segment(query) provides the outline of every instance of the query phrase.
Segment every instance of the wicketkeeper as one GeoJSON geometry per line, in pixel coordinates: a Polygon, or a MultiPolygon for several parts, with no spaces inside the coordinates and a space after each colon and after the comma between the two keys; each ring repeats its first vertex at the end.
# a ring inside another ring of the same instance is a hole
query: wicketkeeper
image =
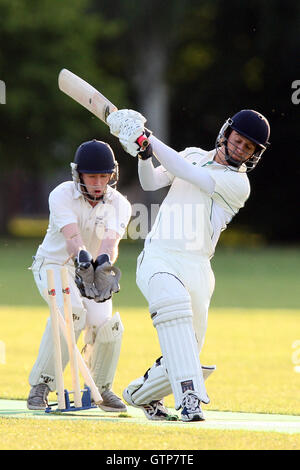
{"type": "MultiPolygon", "coordinates": [[[[34,258],[32,269],[34,278],[41,295],[47,302],[47,269],[54,269],[58,307],[63,313],[63,296],[61,291],[60,270],[63,265],[67,266],[69,272],[72,308],[76,340],[84,329],[84,357],[103,399],[101,408],[106,411],[125,411],[127,406],[111,390],[119,358],[123,331],[123,327],[119,313],[112,315],[112,295],[119,291],[120,270],[114,264],[118,256],[118,245],[125,231],[131,216],[131,205],[123,195],[115,189],[118,179],[118,165],[111,147],[106,143],[96,140],[81,143],[71,164],[73,181],[63,182],[50,193],[49,200],[50,217],[47,233],[34,258]]],[[[50,317],[40,345],[38,356],[29,377],[31,388],[27,403],[28,409],[41,410],[46,408],[48,392],[56,390],[50,317]]],[[[62,338],[62,360],[64,369],[69,359],[66,341],[62,338]]]]}
{"type": "Polygon", "coordinates": [[[250,194],[250,188],[247,172],[255,168],[267,146],[270,133],[269,123],[264,116],[254,110],[242,110],[226,121],[219,132],[214,150],[208,151],[194,146],[179,153],[163,143],[144,127],[146,120],[142,115],[132,110],[121,110],[110,114],[107,120],[112,134],[118,137],[125,150],[133,156],[139,156],[138,163],[139,179],[144,190],[151,191],[170,186],[169,191],[161,206],[154,224],[146,239],[144,249],[137,261],[137,284],[149,303],[149,311],[158,335],[162,355],[144,375],[130,383],[123,393],[123,397],[129,404],[141,408],[149,419],[168,419],[168,411],[163,404],[163,398],[172,392],[174,396],[176,409],[181,409],[181,420],[186,421],[204,420],[201,403],[209,403],[204,380],[213,369],[202,367],[199,358],[206,331],[208,310],[214,287],[214,277],[210,263],[221,232],[244,205],[250,194]],[[148,137],[150,144],[142,153],[137,142],[142,134],[148,137]],[[155,168],[151,160],[154,154],[161,165],[155,168]]]}

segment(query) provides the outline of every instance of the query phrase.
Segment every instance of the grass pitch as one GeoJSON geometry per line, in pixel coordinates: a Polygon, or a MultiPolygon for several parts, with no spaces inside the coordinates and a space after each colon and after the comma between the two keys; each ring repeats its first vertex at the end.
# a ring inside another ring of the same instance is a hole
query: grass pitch
{"type": "Polygon", "coordinates": [[[0,449],[13,450],[25,449],[32,450],[132,450],[132,456],[136,450],[170,450],[174,451],[181,450],[258,450],[300,450],[300,436],[271,432],[240,431],[222,430],[196,430],[188,427],[184,428],[175,426],[169,428],[156,426],[118,424],[114,423],[90,422],[83,420],[79,422],[63,421],[17,420],[19,419],[0,419],[0,424],[2,431],[0,449]]]}
{"type": "MultiPolygon", "coordinates": [[[[261,248],[253,249],[241,248],[235,249],[219,247],[212,261],[212,265],[216,279],[216,286],[211,306],[223,308],[235,308],[299,309],[299,264],[300,248],[261,248]]],[[[32,257],[35,253],[41,240],[24,240],[12,239],[8,240],[0,239],[0,253],[1,257],[0,270],[0,305],[42,306],[43,302],[35,287],[31,272],[27,269],[32,263],[32,257]]],[[[122,269],[121,289],[120,293],[114,297],[114,304],[117,309],[125,307],[146,307],[146,302],[135,283],[136,258],[144,246],[140,243],[134,243],[123,239],[120,244],[119,256],[117,264],[122,269]]]]}
{"type": "MultiPolygon", "coordinates": [[[[299,280],[295,275],[299,257],[299,250],[283,250],[274,249],[239,252],[225,250],[218,253],[213,261],[217,286],[209,316],[207,335],[201,358],[203,364],[217,364],[217,371],[208,379],[207,388],[211,401],[203,411],[235,411],[300,415],[299,391],[300,387],[300,374],[295,372],[294,367],[300,356],[295,342],[300,340],[299,321],[300,310],[296,284],[299,280]]],[[[133,424],[106,422],[43,420],[1,418],[1,449],[192,449],[300,449],[300,436],[269,432],[199,429],[170,427],[133,424]]],[[[48,315],[48,311],[36,290],[31,273],[27,269],[36,248],[30,241],[1,241],[0,246],[1,265],[0,270],[1,297],[0,302],[0,344],[2,348],[0,358],[0,398],[25,400],[29,392],[28,376],[36,356],[48,315]]],[[[136,256],[141,247],[125,242],[124,250],[120,247],[119,265],[123,272],[121,292],[114,297],[114,311],[119,310],[125,327],[121,356],[113,390],[120,395],[129,381],[142,374],[160,354],[157,338],[150,320],[145,300],[135,285],[135,268],[136,256]]],[[[71,388],[68,367],[66,373],[66,387],[71,388]]],[[[166,399],[166,404],[171,407],[175,404],[171,396],[166,399]]]]}
{"type": "MultiPolygon", "coordinates": [[[[201,358],[202,364],[217,364],[217,369],[207,381],[207,388],[212,403],[205,408],[211,410],[236,411],[300,415],[299,391],[300,387],[300,374],[295,373],[292,361],[293,345],[299,321],[299,311],[245,310],[212,309],[210,313],[208,331],[201,358]]],[[[48,314],[47,308],[31,307],[0,307],[1,339],[6,345],[5,362],[0,368],[1,398],[12,399],[25,399],[29,393],[28,376],[38,351],[39,344],[46,322],[48,314]]],[[[149,318],[142,308],[125,309],[121,312],[125,330],[120,359],[114,386],[115,393],[120,394],[129,381],[143,374],[160,354],[158,340],[149,318]]],[[[166,400],[167,406],[175,406],[171,395],[166,400]]],[[[68,367],[66,373],[66,385],[71,388],[68,367]]],[[[79,348],[83,345],[80,337],[79,348]]]]}

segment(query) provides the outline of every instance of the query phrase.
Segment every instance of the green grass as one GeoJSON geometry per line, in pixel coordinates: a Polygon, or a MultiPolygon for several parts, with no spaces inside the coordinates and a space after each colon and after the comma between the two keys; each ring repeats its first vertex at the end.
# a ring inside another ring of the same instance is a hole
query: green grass
{"type": "MultiPolygon", "coordinates": [[[[236,411],[300,415],[299,391],[300,387],[300,374],[295,373],[292,358],[293,342],[300,339],[299,326],[298,269],[300,249],[260,249],[253,250],[219,250],[213,262],[217,285],[209,315],[207,335],[201,357],[202,363],[217,364],[217,370],[207,382],[207,390],[212,402],[204,408],[208,410],[236,411]]],[[[0,420],[2,432],[0,448],[9,449],[139,449],[300,449],[300,436],[275,433],[236,431],[193,430],[185,427],[176,432],[174,426],[161,428],[149,426],[101,422],[68,422],[32,420],[18,420],[11,418],[0,420]]],[[[48,310],[36,290],[31,272],[27,270],[37,245],[31,241],[1,240],[0,245],[0,285],[1,289],[0,312],[0,341],[4,342],[6,349],[6,363],[0,365],[0,398],[26,399],[29,390],[28,376],[36,356],[48,314],[48,310]]],[[[120,294],[114,296],[114,310],[120,310],[125,328],[120,360],[113,389],[119,395],[130,380],[144,373],[160,353],[157,337],[150,320],[145,299],[135,285],[135,271],[136,257],[142,246],[125,241],[121,244],[118,264],[123,272],[120,294]]],[[[166,401],[168,406],[174,406],[174,401],[171,395],[166,401]]],[[[66,387],[70,384],[69,369],[66,373],[66,387]]]]}
{"type": "MultiPolygon", "coordinates": [[[[205,343],[201,356],[202,364],[217,364],[217,370],[207,382],[208,392],[211,398],[211,404],[206,408],[210,410],[237,411],[264,413],[293,414],[300,415],[299,391],[300,387],[300,375],[294,372],[292,360],[292,344],[297,338],[300,310],[273,311],[240,309],[233,312],[226,309],[212,309],[209,318],[209,324],[205,343]]],[[[6,344],[6,364],[0,366],[0,398],[26,399],[28,392],[28,376],[38,351],[40,339],[44,329],[48,313],[45,307],[1,307],[0,311],[1,339],[6,344]]],[[[120,360],[114,386],[116,393],[120,394],[127,383],[134,378],[143,374],[146,370],[160,354],[158,340],[149,318],[140,308],[124,308],[122,314],[125,331],[120,360]]],[[[175,406],[171,395],[167,400],[168,406],[175,406]]],[[[67,385],[71,386],[67,369],[67,385]]],[[[82,347],[82,337],[78,343],[82,347]]]]}
{"type": "MultiPolygon", "coordinates": [[[[212,301],[212,307],[277,308],[299,308],[299,285],[298,281],[299,271],[300,248],[262,248],[228,249],[219,247],[212,261],[212,265],[216,279],[216,286],[212,301]]],[[[43,305],[43,301],[36,289],[31,272],[28,268],[30,266],[40,240],[20,240],[16,239],[6,240],[0,240],[0,254],[1,258],[0,271],[0,286],[1,292],[0,305],[43,305]]],[[[146,308],[146,302],[135,283],[136,258],[144,246],[140,243],[134,243],[123,239],[120,245],[119,258],[117,264],[122,269],[121,291],[114,299],[116,308],[136,306],[146,308]]]]}
{"type": "MultiPolygon", "coordinates": [[[[212,403],[206,406],[205,410],[223,410],[300,415],[299,393],[300,385],[300,375],[294,372],[291,359],[292,344],[296,337],[300,311],[247,310],[213,309],[210,314],[207,337],[201,358],[203,363],[217,363],[217,370],[207,382],[207,389],[212,403]]],[[[181,427],[178,433],[175,427],[158,429],[152,426],[135,424],[99,422],[70,422],[25,420],[1,419],[2,438],[0,448],[15,449],[127,449],[300,449],[300,435],[288,435],[275,433],[236,431],[191,430],[181,427]],[[86,441],[81,438],[90,432],[91,436],[86,441]]],[[[29,390],[28,375],[35,358],[48,313],[45,307],[2,307],[0,311],[1,339],[6,343],[6,364],[0,366],[0,398],[26,399],[29,390]]],[[[130,380],[143,373],[159,354],[158,341],[150,321],[140,308],[124,308],[122,314],[125,330],[123,345],[114,387],[116,393],[121,394],[123,388],[130,380]]],[[[65,375],[67,388],[71,388],[68,368],[65,375]]],[[[171,395],[166,400],[167,406],[175,406],[171,395]]],[[[50,397],[53,401],[56,397],[51,393],[50,397]]]]}
{"type": "MultiPolygon", "coordinates": [[[[28,269],[32,263],[32,257],[36,252],[39,244],[42,240],[22,240],[16,239],[0,240],[0,255],[1,259],[0,268],[0,305],[39,306],[44,305],[44,302],[36,288],[31,271],[28,269]]],[[[135,275],[136,259],[139,252],[142,248],[142,245],[138,245],[125,241],[121,243],[119,260],[117,264],[122,268],[121,292],[115,298],[115,303],[116,307],[121,306],[140,305],[146,305],[144,298],[135,285],[135,275]]]]}
{"type": "Polygon", "coordinates": [[[299,308],[299,270],[300,248],[282,248],[278,247],[245,249],[227,249],[222,247],[218,248],[211,264],[216,276],[216,286],[211,305],[218,307],[273,308],[299,308]]]}
{"type": "MultiPolygon", "coordinates": [[[[132,456],[136,450],[199,450],[282,450],[286,449],[293,450],[300,450],[300,435],[291,435],[273,432],[269,433],[259,432],[221,430],[198,430],[180,427],[173,426],[169,429],[138,425],[97,422],[90,423],[85,421],[75,422],[44,421],[33,419],[20,420],[14,419],[0,419],[1,433],[0,450],[18,450],[22,449],[31,450],[113,450],[108,456],[112,457],[115,450],[132,450],[132,456]]],[[[195,455],[193,463],[197,462],[195,455]]]]}

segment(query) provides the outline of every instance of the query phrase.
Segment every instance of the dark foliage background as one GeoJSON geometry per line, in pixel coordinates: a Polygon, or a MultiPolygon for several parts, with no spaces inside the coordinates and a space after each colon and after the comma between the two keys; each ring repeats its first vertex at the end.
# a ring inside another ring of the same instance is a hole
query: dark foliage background
{"type": "Polygon", "coordinates": [[[133,107],[144,113],[148,119],[148,125],[157,135],[179,151],[187,146],[198,146],[208,149],[213,148],[216,136],[226,118],[243,108],[257,109],[269,119],[271,126],[271,146],[254,172],[249,174],[253,194],[234,223],[265,236],[269,242],[297,243],[299,239],[298,181],[300,175],[299,152],[299,92],[291,86],[299,79],[300,5],[297,1],[267,0],[249,2],[210,0],[137,1],[57,0],[0,0],[0,79],[6,83],[6,105],[0,105],[0,224],[1,232],[7,231],[7,222],[17,214],[40,215],[47,213],[47,195],[52,186],[69,176],[69,164],[78,145],[83,141],[94,137],[109,141],[116,151],[121,169],[120,190],[128,190],[134,200],[145,197],[138,186],[136,175],[136,161],[127,157],[102,123],[58,90],[57,77],[61,68],[68,68],[98,88],[120,107],[133,107]]]}

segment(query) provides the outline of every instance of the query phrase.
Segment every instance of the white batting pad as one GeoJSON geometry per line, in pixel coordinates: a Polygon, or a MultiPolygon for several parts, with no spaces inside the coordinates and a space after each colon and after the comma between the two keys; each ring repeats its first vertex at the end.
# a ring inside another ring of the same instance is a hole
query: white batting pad
{"type": "MultiPolygon", "coordinates": [[[[172,389],[164,363],[162,356],[154,364],[144,375],[131,382],[127,387],[129,393],[133,403],[137,405],[142,405],[151,403],[152,401],[161,400],[172,393],[172,389]]],[[[212,374],[216,368],[216,365],[208,366],[204,366],[203,364],[202,369],[204,381],[212,374]]]]}
{"type": "Polygon", "coordinates": [[[172,393],[172,390],[164,364],[163,358],[161,358],[154,363],[154,364],[144,375],[133,381],[129,384],[127,388],[130,394],[132,400],[135,404],[139,405],[144,404],[148,404],[153,401],[160,400],[164,397],[172,393]]]}
{"type": "Polygon", "coordinates": [[[123,333],[124,329],[119,313],[118,312],[100,328],[88,327],[85,337],[86,343],[87,343],[84,349],[84,358],[90,370],[94,380],[100,392],[111,389],[115,374],[120,354],[123,333]]]}
{"type": "Polygon", "coordinates": [[[197,394],[202,402],[209,403],[209,399],[206,392],[203,375],[198,353],[198,348],[193,325],[193,316],[190,298],[188,293],[180,281],[174,276],[164,273],[160,273],[153,276],[149,283],[149,298],[150,302],[149,307],[153,322],[158,334],[159,341],[167,372],[174,396],[176,409],[180,408],[183,395],[187,390],[194,390],[197,394]]]}

